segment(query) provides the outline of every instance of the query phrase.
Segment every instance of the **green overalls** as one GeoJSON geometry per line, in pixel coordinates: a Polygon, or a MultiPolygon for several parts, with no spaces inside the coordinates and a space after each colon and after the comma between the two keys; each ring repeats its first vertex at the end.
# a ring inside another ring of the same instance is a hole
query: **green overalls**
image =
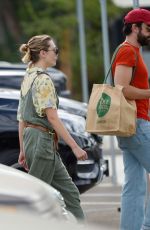
{"type": "Polygon", "coordinates": [[[56,149],[54,138],[54,131],[50,123],[48,122],[47,117],[39,117],[35,110],[32,98],[32,87],[34,83],[34,79],[30,88],[26,95],[22,97],[22,104],[21,108],[23,121],[29,122],[29,123],[38,125],[49,128],[50,132],[42,131],[36,128],[28,127],[24,129],[23,137],[23,141],[24,149],[26,157],[26,161],[29,168],[29,174],[30,174],[44,181],[52,186],[60,192],[64,198],[65,203],[67,208],[76,218],[80,219],[84,219],[84,215],[82,209],[80,205],[79,192],[68,173],[56,149]]]}

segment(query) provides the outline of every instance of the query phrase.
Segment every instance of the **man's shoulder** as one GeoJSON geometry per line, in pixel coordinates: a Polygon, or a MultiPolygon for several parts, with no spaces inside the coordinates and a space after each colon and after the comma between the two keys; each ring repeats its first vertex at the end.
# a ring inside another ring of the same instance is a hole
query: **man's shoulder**
{"type": "Polygon", "coordinates": [[[128,44],[122,43],[119,47],[118,51],[117,56],[127,56],[125,57],[135,56],[136,50],[133,48],[134,47],[128,44]]]}

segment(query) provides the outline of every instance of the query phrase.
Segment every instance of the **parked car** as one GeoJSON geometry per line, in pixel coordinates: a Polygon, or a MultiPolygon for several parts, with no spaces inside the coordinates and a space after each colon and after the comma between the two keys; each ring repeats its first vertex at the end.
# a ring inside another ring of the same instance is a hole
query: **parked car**
{"type": "MultiPolygon", "coordinates": [[[[18,89],[20,89],[20,86],[22,81],[25,74],[26,65],[24,64],[13,64],[6,62],[0,62],[0,87],[18,89]]],[[[67,90],[67,76],[61,71],[54,68],[48,68],[47,71],[50,75],[52,80],[53,81],[57,92],[59,96],[65,97],[68,98],[70,97],[70,92],[71,91],[67,90]]]]}
{"type": "Polygon", "coordinates": [[[41,229],[48,230],[52,229],[59,230],[84,230],[96,230],[100,229],[104,230],[103,226],[99,226],[99,228],[96,226],[92,224],[85,224],[74,223],[57,219],[49,219],[39,218],[39,216],[35,215],[33,215],[28,209],[28,212],[17,211],[12,209],[1,209],[0,212],[0,217],[1,229],[4,230],[34,230],[32,229],[41,230],[41,229]]]}
{"type": "MultiPolygon", "coordinates": [[[[59,141],[59,152],[66,167],[70,175],[81,193],[87,190],[92,187],[103,179],[103,175],[108,175],[108,162],[103,159],[102,149],[101,147],[102,143],[102,139],[96,139],[94,135],[89,134],[85,132],[85,118],[82,116],[76,115],[66,111],[58,109],[59,115],[67,129],[76,141],[81,147],[87,151],[88,155],[88,160],[84,161],[77,161],[74,155],[71,150],[61,138],[59,141]]],[[[16,163],[18,159],[19,150],[18,135],[18,123],[16,119],[17,108],[18,106],[19,91],[11,89],[0,89],[0,162],[7,165],[11,165],[16,163]]],[[[61,108],[63,108],[63,104],[64,102],[64,108],[70,108],[67,105],[67,101],[61,102],[61,108]]]]}
{"type": "Polygon", "coordinates": [[[85,103],[75,100],[69,98],[69,101],[68,99],[63,97],[59,97],[59,108],[67,111],[72,114],[78,115],[83,117],[86,118],[87,110],[87,103],[85,103]]]}
{"type": "MultiPolygon", "coordinates": [[[[87,111],[87,103],[82,102],[71,99],[68,100],[67,98],[59,97],[59,109],[61,109],[65,110],[71,114],[79,115],[80,116],[84,118],[85,119],[86,119],[87,111]]],[[[90,136],[92,136],[95,140],[98,143],[102,144],[102,136],[97,134],[90,134],[90,136]]],[[[85,121],[84,122],[85,124],[85,121]]],[[[85,127],[84,128],[85,130],[85,127]]]]}
{"type": "MultiPolygon", "coordinates": [[[[62,220],[69,220],[74,222],[76,220],[71,213],[67,211],[62,195],[55,189],[46,183],[37,178],[34,177],[28,174],[4,165],[0,164],[0,179],[1,183],[0,190],[0,210],[4,209],[10,209],[14,211],[20,211],[29,212],[38,215],[47,219],[52,219],[56,218],[62,220]]],[[[1,227],[2,229],[2,224],[1,227]]]]}

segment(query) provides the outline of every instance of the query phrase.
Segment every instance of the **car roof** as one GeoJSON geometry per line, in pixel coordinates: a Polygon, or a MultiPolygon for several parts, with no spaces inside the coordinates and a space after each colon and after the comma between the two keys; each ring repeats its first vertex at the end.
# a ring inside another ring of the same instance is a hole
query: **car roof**
{"type": "Polygon", "coordinates": [[[25,74],[25,70],[1,70],[0,68],[0,76],[24,76],[25,74]]]}
{"type": "MultiPolygon", "coordinates": [[[[4,98],[13,99],[11,98],[15,99],[19,99],[20,94],[20,90],[7,88],[1,88],[0,86],[0,98],[4,98]]],[[[75,100],[69,98],[69,99],[67,98],[59,97],[59,101],[63,103],[65,103],[72,107],[76,107],[80,106],[81,108],[85,108],[86,110],[87,106],[87,103],[85,103],[75,100]]]]}
{"type": "MultiPolygon", "coordinates": [[[[13,89],[1,88],[0,89],[0,98],[10,99],[19,100],[20,92],[20,90],[13,89]]],[[[67,111],[62,109],[62,106],[59,110],[59,115],[65,120],[66,118],[70,120],[75,119],[73,120],[79,121],[77,120],[81,118],[82,117],[76,114],[72,114],[68,112],[67,111]]],[[[71,104],[75,103],[80,106],[85,103],[83,103],[73,100],[69,99],[65,99],[61,97],[59,97],[59,101],[60,100],[62,104],[63,102],[65,107],[65,103],[67,103],[72,106],[74,106],[71,104]]]]}
{"type": "MultiPolygon", "coordinates": [[[[4,62],[0,61],[0,77],[3,73],[4,74],[6,75],[11,73],[11,75],[16,73],[18,77],[19,73],[21,74],[25,72],[27,67],[27,65],[22,63],[14,63],[4,62]]],[[[49,67],[48,69],[47,67],[47,71],[48,73],[53,75],[54,73],[54,77],[58,78],[62,77],[66,79],[67,77],[65,73],[60,70],[57,69],[53,67],[49,67]]]]}
{"type": "Polygon", "coordinates": [[[13,99],[14,99],[18,100],[20,95],[20,90],[13,89],[7,88],[0,88],[0,98],[13,99]]]}
{"type": "MultiPolygon", "coordinates": [[[[82,102],[78,101],[68,98],[59,97],[59,109],[68,110],[68,114],[69,116],[69,112],[73,117],[73,113],[74,114],[81,116],[86,116],[87,110],[87,104],[82,102]]],[[[14,89],[4,88],[0,88],[0,98],[7,99],[19,100],[20,94],[20,90],[14,89]]],[[[62,115],[63,117],[63,114],[62,115]]]]}

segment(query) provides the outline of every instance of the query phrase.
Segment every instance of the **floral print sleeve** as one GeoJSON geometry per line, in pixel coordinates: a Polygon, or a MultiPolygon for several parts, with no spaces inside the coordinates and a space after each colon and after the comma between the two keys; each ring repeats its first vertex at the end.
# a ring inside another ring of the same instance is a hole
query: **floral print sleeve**
{"type": "Polygon", "coordinates": [[[36,111],[40,117],[42,117],[46,115],[45,113],[45,109],[48,108],[58,109],[57,108],[57,99],[55,91],[55,88],[53,83],[49,76],[45,74],[40,74],[35,81],[32,88],[32,93],[33,103],[35,107],[36,111]]]}

